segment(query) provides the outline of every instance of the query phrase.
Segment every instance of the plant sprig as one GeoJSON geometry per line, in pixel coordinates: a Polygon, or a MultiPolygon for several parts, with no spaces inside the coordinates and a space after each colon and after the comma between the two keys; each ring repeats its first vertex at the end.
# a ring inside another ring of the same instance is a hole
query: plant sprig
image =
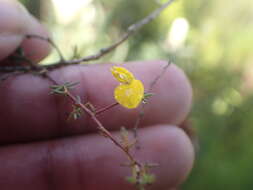
{"type": "Polygon", "coordinates": [[[69,97],[72,102],[73,109],[68,119],[78,120],[83,114],[87,114],[96,124],[100,134],[109,139],[125,154],[129,162],[126,166],[131,167],[132,175],[127,178],[129,182],[137,186],[140,190],[144,190],[146,186],[152,184],[156,177],[148,171],[154,165],[140,162],[132,155],[131,150],[137,142],[137,130],[142,118],[144,114],[144,106],[154,94],[151,91],[153,87],[164,74],[170,62],[164,67],[162,71],[152,82],[148,91],[143,94],[142,102],[144,103],[134,126],[135,132],[135,137],[133,141],[130,141],[129,136],[129,132],[124,128],[121,129],[120,136],[120,140],[117,140],[103,125],[97,117],[98,115],[103,113],[115,106],[120,104],[117,102],[100,109],[96,110],[92,104],[88,102],[84,103],[81,100],[79,96],[75,96],[71,93],[71,89],[75,88],[78,82],[67,82],[63,84],[57,83],[48,73],[48,71],[61,67],[99,59],[114,50],[145,25],[153,20],[167,7],[175,0],[170,0],[163,4],[157,9],[146,17],[130,26],[128,28],[124,35],[115,42],[107,47],[101,49],[93,55],[80,58],[76,58],[77,52],[76,49],[72,60],[66,60],[61,52],[59,47],[49,38],[36,35],[27,34],[25,37],[29,39],[34,38],[48,42],[57,52],[59,57],[59,61],[46,65],[37,65],[30,60],[20,47],[10,58],[17,62],[24,62],[28,64],[24,66],[19,65],[15,66],[0,66],[0,72],[4,74],[0,78],[0,80],[5,80],[12,76],[28,72],[31,73],[36,73],[42,75],[53,83],[50,87],[51,91],[51,94],[69,97]]]}

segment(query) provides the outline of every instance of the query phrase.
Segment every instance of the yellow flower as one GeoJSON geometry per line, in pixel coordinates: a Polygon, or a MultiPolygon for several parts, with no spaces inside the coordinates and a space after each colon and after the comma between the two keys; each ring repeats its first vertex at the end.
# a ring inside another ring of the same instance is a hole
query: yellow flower
{"type": "Polygon", "coordinates": [[[115,66],[111,68],[112,75],[116,78],[114,79],[118,80],[120,82],[119,86],[116,87],[114,91],[114,97],[118,103],[127,108],[130,109],[136,108],[139,105],[143,98],[144,94],[144,87],[141,81],[140,80],[136,80],[133,74],[126,69],[122,67],[117,67],[115,66]]]}

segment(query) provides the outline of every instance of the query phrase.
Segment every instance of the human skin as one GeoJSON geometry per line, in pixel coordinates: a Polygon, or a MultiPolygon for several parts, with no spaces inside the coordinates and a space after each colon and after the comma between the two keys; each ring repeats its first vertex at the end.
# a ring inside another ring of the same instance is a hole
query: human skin
{"type": "MultiPolygon", "coordinates": [[[[76,121],[67,121],[67,115],[71,110],[71,102],[66,98],[49,94],[50,81],[37,75],[31,74],[16,75],[0,83],[0,184],[1,190],[50,190],[101,190],[105,189],[116,190],[131,190],[136,188],[126,182],[125,177],[131,175],[129,167],[122,167],[121,164],[128,162],[124,153],[108,139],[103,137],[97,133],[96,124],[86,115],[76,121]]],[[[180,126],[186,118],[190,110],[192,99],[192,93],[190,83],[181,69],[174,65],[170,65],[165,74],[158,82],[153,89],[154,95],[150,100],[145,109],[145,114],[138,133],[140,149],[133,149],[134,157],[143,162],[157,163],[159,165],[150,171],[156,175],[156,182],[147,189],[162,190],[174,189],[186,179],[192,167],[194,159],[194,151],[190,139],[180,126]]],[[[47,37],[47,31],[32,17],[26,11],[16,0],[0,0],[0,66],[14,64],[6,58],[13,53],[17,47],[21,46],[33,61],[37,62],[47,55],[50,50],[49,45],[45,42],[34,39],[24,39],[24,34],[35,34],[47,37]]],[[[110,67],[116,64],[109,63],[91,66],[70,66],[55,70],[48,73],[59,83],[70,82],[80,82],[72,92],[75,95],[79,95],[84,102],[90,101],[95,107],[101,108],[115,102],[113,95],[113,89],[117,86],[117,82],[110,73],[110,67]]],[[[117,138],[121,126],[132,128],[138,114],[138,109],[128,109],[118,106],[101,114],[97,117],[109,131],[117,138]]],[[[138,61],[121,65],[134,73],[135,77],[143,82],[146,89],[154,78],[161,73],[162,69],[167,63],[166,61],[138,61]]]]}

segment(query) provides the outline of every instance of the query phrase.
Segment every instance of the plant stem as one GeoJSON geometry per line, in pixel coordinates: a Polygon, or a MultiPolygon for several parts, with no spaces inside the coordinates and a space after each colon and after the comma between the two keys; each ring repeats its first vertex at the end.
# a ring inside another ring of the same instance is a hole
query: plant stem
{"type": "Polygon", "coordinates": [[[118,103],[116,102],[112,104],[100,109],[95,112],[95,114],[96,116],[106,111],[107,110],[108,110],[118,105],[118,103]]]}

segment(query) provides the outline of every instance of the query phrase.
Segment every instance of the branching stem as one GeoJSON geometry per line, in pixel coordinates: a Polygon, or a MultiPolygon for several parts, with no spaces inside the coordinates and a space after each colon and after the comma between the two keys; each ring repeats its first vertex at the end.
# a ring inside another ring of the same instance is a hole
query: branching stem
{"type": "MultiPolygon", "coordinates": [[[[0,66],[0,71],[2,75],[0,80],[3,80],[11,75],[20,74],[28,72],[36,72],[43,75],[46,78],[51,81],[54,85],[58,85],[62,87],[62,85],[58,84],[48,73],[49,70],[55,69],[63,66],[77,64],[94,60],[98,60],[103,56],[109,53],[120,45],[124,42],[137,31],[145,25],[153,20],[167,7],[175,0],[169,0],[169,1],[160,6],[160,7],[143,19],[139,21],[128,27],[128,28],[124,35],[116,41],[116,42],[105,48],[100,49],[96,54],[85,57],[79,59],[65,60],[65,59],[59,47],[49,38],[41,36],[29,34],[25,37],[29,39],[34,38],[48,42],[57,52],[59,56],[60,60],[57,62],[46,65],[38,65],[24,55],[22,54],[15,54],[9,58],[19,61],[27,62],[27,66],[0,66]]],[[[124,152],[130,162],[130,166],[134,169],[136,178],[136,183],[139,187],[139,189],[144,189],[144,185],[142,184],[143,176],[147,176],[146,169],[146,165],[136,160],[130,152],[131,147],[127,147],[122,143],[115,138],[102,124],[97,117],[100,114],[119,104],[115,103],[98,110],[94,112],[81,102],[79,98],[74,96],[69,90],[68,88],[63,88],[63,93],[72,101],[73,105],[75,105],[82,109],[96,124],[98,129],[104,136],[108,138],[119,148],[124,152]]],[[[165,72],[169,65],[168,63],[163,69],[161,73],[154,79],[150,85],[149,92],[165,72]]],[[[144,113],[144,105],[137,119],[134,128],[136,132],[144,113]]],[[[61,92],[61,89],[58,90],[61,92]]]]}
{"type": "MultiPolygon", "coordinates": [[[[45,65],[41,65],[40,67],[47,70],[51,70],[68,65],[80,64],[81,63],[100,59],[100,58],[109,53],[113,50],[115,49],[124,42],[137,31],[145,25],[149,23],[153,20],[166,8],[172,4],[175,0],[169,0],[147,16],[141,20],[131,25],[127,28],[127,30],[123,36],[121,37],[115,42],[109,46],[101,49],[96,53],[93,55],[87,56],[79,59],[65,60],[58,46],[49,38],[36,35],[26,35],[27,38],[36,38],[41,40],[46,41],[54,47],[58,54],[61,60],[53,63],[49,63],[45,65]]],[[[1,66],[0,68],[0,72],[5,72],[5,73],[17,71],[25,72],[29,72],[35,69],[29,65],[27,66],[1,66]]]]}
{"type": "MultiPolygon", "coordinates": [[[[124,147],[121,143],[116,140],[112,135],[102,124],[98,119],[96,116],[97,113],[95,113],[90,110],[73,95],[71,94],[69,90],[65,89],[65,94],[68,98],[69,97],[73,104],[78,106],[84,110],[82,111],[85,111],[97,125],[98,128],[101,133],[108,138],[125,153],[130,161],[130,163],[138,166],[141,167],[141,164],[137,161],[134,158],[130,153],[128,149],[124,147]]],[[[45,76],[48,79],[55,85],[59,85],[53,78],[46,73],[45,76]]],[[[116,105],[116,103],[106,107],[106,111],[107,110],[110,108],[108,107],[112,107],[116,105]]],[[[105,109],[99,111],[101,114],[101,111],[105,111],[105,109]]]]}

